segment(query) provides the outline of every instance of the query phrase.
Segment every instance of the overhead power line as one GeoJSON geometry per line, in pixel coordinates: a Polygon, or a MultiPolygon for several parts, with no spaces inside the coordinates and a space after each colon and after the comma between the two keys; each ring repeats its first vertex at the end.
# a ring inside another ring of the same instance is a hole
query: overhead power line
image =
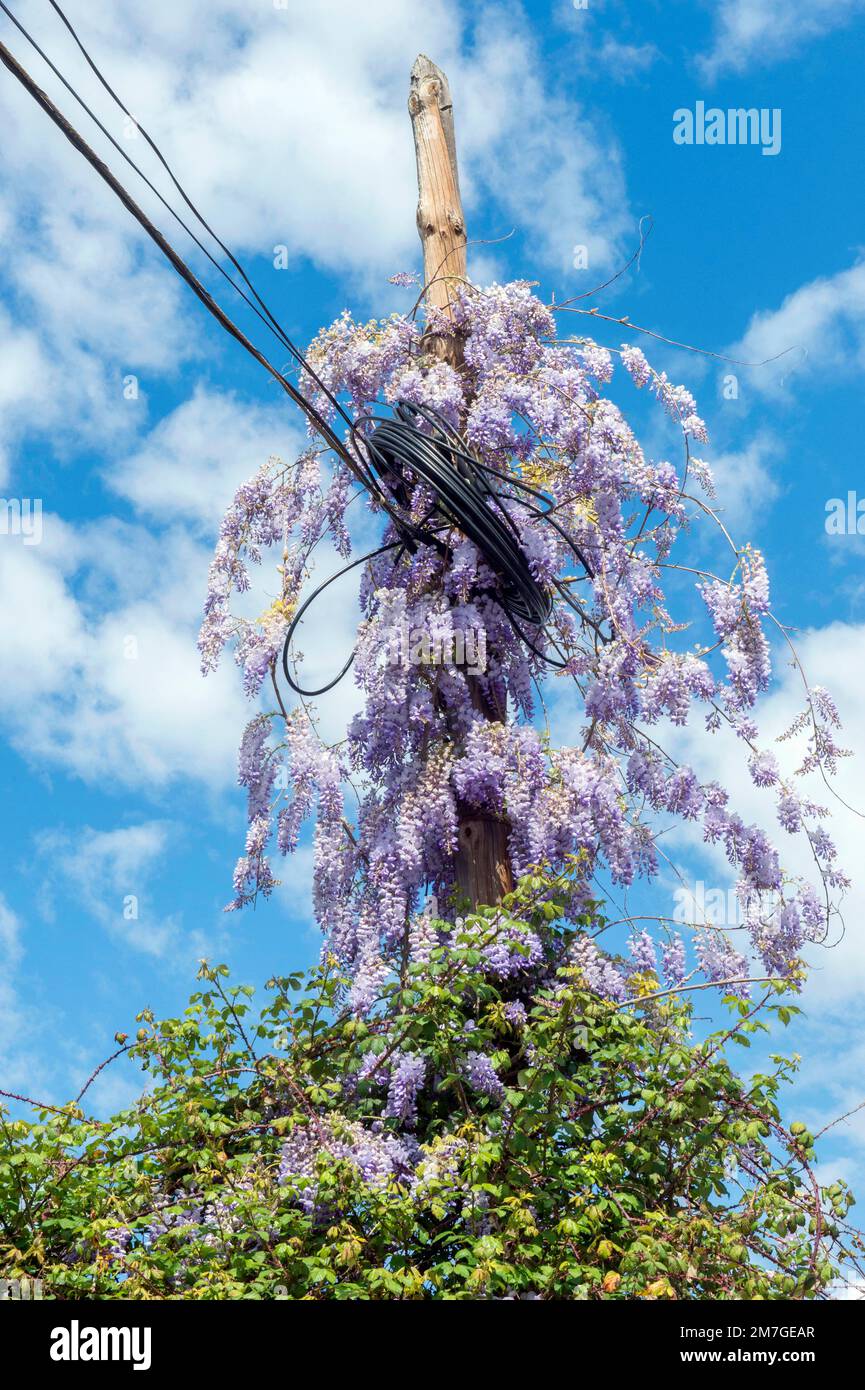
{"type": "MultiPolygon", "coordinates": [[[[354,477],[388,514],[398,539],[355,561],[340,573],[387,551],[396,550],[395,564],[403,553],[428,543],[449,557],[451,548],[444,536],[455,529],[474,543],[499,582],[496,596],[519,637],[541,660],[561,669],[568,664],[549,628],[557,597],[606,640],[573,592],[557,578],[549,591],[534,578],[507,502],[520,506],[531,516],[553,526],[587,574],[592,572],[581,551],[553,515],[554,501],[526,483],[481,461],[439,412],[399,400],[391,418],[365,415],[354,420],[286,333],[252,283],[242,265],[199,212],[157,146],[104,77],[56,0],[49,0],[102,86],[145,139],[198,223],[227,257],[253,297],[248,296],[125,150],[2,0],[0,7],[113,146],[220,273],[275,336],[347,426],[350,445],[341,439],[322,410],[278,369],[227,314],[113,172],[1,41],[0,60],[122,203],[217,322],[272,376],[354,477]],[[418,523],[410,514],[411,491],[420,482],[435,499],[429,514],[418,523]],[[554,658],[538,644],[545,640],[559,655],[554,658]],[[537,642],[524,631],[524,624],[537,631],[537,642]]],[[[295,629],[312,602],[338,575],[332,576],[302,605],[288,629],[283,652],[283,669],[291,687],[302,695],[319,694],[337,684],[352,663],[353,653],[336,679],[319,691],[303,691],[289,671],[288,654],[295,629]]]]}

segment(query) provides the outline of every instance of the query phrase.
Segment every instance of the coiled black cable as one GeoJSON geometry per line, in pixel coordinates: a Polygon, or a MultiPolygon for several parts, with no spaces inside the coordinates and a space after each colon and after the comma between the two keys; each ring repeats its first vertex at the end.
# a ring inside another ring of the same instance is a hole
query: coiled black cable
{"type": "MultiPolygon", "coordinates": [[[[593,572],[580,548],[551,515],[556,503],[522,480],[491,467],[472,453],[447,419],[430,407],[399,399],[391,417],[366,416],[356,423],[352,435],[357,451],[365,451],[371,471],[403,512],[394,520],[399,539],[347,565],[320,585],[294,614],[283,644],[282,665],[287,682],[298,695],[311,698],[333,689],[346,674],[354,659],[354,650],[335,679],[313,691],[299,685],[289,668],[289,652],[297,627],[314,601],[329,585],[360,564],[391,550],[414,552],[421,543],[430,544],[447,556],[451,549],[441,536],[454,529],[471,541],[497,580],[495,597],[518,636],[541,661],[562,670],[569,664],[548,629],[554,606],[553,594],[532,575],[517,526],[504,504],[507,499],[525,508],[529,514],[553,526],[590,578],[593,572]],[[407,515],[415,486],[421,485],[433,503],[424,522],[415,522],[407,515]],[[535,628],[559,654],[558,659],[542,649],[523,629],[523,623],[535,628]],[[505,495],[492,480],[504,480],[512,491],[505,495]]],[[[565,585],[555,582],[558,597],[606,639],[565,585]]]]}

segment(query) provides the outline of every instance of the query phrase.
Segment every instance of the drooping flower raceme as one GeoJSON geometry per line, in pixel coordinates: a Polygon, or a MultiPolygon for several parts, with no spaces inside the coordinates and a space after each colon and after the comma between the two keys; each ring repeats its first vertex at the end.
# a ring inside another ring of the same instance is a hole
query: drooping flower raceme
{"type": "MultiPolygon", "coordinates": [[[[661,819],[693,823],[707,845],[719,845],[733,873],[753,963],[715,928],[692,939],[693,966],[681,937],[654,939],[644,925],[631,939],[630,956],[615,964],[592,939],[582,938],[573,958],[592,987],[614,999],[626,997],[630,979],[653,973],[676,986],[692,968],[718,982],[795,971],[803,943],[823,936],[832,893],[847,884],[822,823],[826,809],[806,798],[759,740],[754,707],[770,682],[769,584],[762,556],[750,547],[731,551],[727,576],[701,573],[695,598],[705,615],[703,643],[685,646],[660,581],[692,513],[691,485],[712,496],[711,472],[690,450],[707,436],[692,395],[654,370],[633,344],[620,349],[627,385],[653,394],[681,432],[683,466],[648,459],[618,406],[606,394],[617,355],[589,340],[557,341],[555,313],[520,282],[483,291],[467,283],[457,290],[453,321],[431,310],[426,327],[460,337],[460,370],[427,354],[421,327],[401,315],[361,325],[346,313],[313,342],[308,357],[319,377],[362,422],[402,399],[440,411],[484,463],[541,491],[555,507],[556,530],[515,500],[504,481],[499,493],[537,582],[566,581],[577,608],[557,604],[549,629],[516,631],[503,608],[496,578],[472,543],[454,532],[448,547],[391,545],[359,568],[361,620],[352,672],[363,702],[336,749],[320,741],[315,708],[306,703],[256,712],[242,739],[238,777],[248,796],[249,834],[235,874],[235,907],[273,890],[272,852],[294,853],[306,821],[314,821],[314,907],[329,949],[353,978],[352,1003],[367,1008],[399,961],[427,958],[435,944],[420,912],[431,893],[448,916],[460,818],[467,811],[505,820],[514,875],[538,865],[580,864],[567,892],[566,916],[583,921],[601,882],[623,888],[657,871],[656,829],[661,819]],[[783,832],[806,835],[815,865],[815,884],[787,876],[777,846],[731,806],[728,792],[661,750],[661,732],[703,718],[707,739],[725,726],[737,735],[753,783],[775,801],[783,832]],[[574,745],[554,748],[538,719],[537,692],[550,675],[543,652],[564,663],[555,675],[560,700],[570,691],[574,745]],[[395,633],[423,632],[436,659],[393,659],[395,633]],[[484,665],[470,673],[456,638],[483,633],[484,665]]],[[[314,442],[292,468],[273,460],[240,489],[223,522],[211,572],[200,646],[205,671],[231,642],[250,697],[266,694],[319,544],[351,554],[347,509],[358,491],[347,470],[314,442]],[[250,589],[250,569],[271,546],[281,555],[277,596],[257,620],[235,615],[232,598],[250,589]]],[[[835,771],[837,714],[826,692],[816,690],[786,736],[807,741],[801,770],[835,771]]],[[[518,931],[486,953],[484,968],[501,980],[530,967],[537,945],[518,931]]],[[[420,1063],[402,1057],[392,1072],[392,1112],[411,1116],[420,1063]]],[[[418,484],[406,503],[416,521],[426,517],[430,495],[418,484]]],[[[332,404],[306,379],[303,387],[332,419],[332,404]]],[[[381,545],[395,541],[393,527],[381,515],[381,545]]]]}

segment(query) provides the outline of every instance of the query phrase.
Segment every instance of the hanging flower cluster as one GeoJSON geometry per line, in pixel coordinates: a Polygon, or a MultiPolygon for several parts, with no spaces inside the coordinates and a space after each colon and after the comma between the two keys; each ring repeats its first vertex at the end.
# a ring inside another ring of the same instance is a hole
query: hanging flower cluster
{"type": "MultiPolygon", "coordinates": [[[[670,613],[661,580],[692,511],[711,521],[712,475],[690,450],[708,437],[692,395],[653,369],[637,347],[625,345],[617,355],[588,339],[557,340],[555,315],[522,281],[482,291],[467,283],[457,290],[453,319],[431,311],[424,329],[403,316],[360,324],[347,313],[315,339],[307,356],[320,380],[363,421],[401,399],[439,411],[486,464],[541,491],[555,505],[556,530],[500,488],[536,581],[566,581],[577,606],[557,605],[548,633],[515,630],[502,605],[496,578],[470,541],[453,533],[447,554],[433,545],[387,548],[360,569],[361,621],[352,673],[364,700],[338,749],[322,744],[310,705],[257,713],[243,736],[238,777],[249,798],[249,838],[235,873],[235,908],[273,889],[272,850],[294,852],[305,820],[314,819],[314,907],[329,948],[352,977],[355,1006],[368,1007],[398,960],[431,950],[421,908],[432,893],[441,914],[453,899],[458,825],[465,810],[503,818],[515,877],[544,862],[554,870],[572,855],[582,866],[565,909],[574,922],[598,896],[598,882],[626,886],[656,873],[659,818],[693,822],[708,845],[720,845],[734,873],[752,960],[714,927],[694,933],[694,966],[710,981],[744,981],[750,972],[796,975],[803,943],[824,936],[833,893],[847,885],[823,825],[824,808],[804,798],[759,739],[753,710],[770,681],[769,584],[762,556],[751,548],[730,551],[731,574],[702,575],[696,587],[706,615],[703,645],[676,645],[684,624],[670,613]],[[737,813],[724,786],[703,781],[659,746],[660,726],[683,726],[702,716],[708,736],[727,725],[741,740],[752,781],[775,797],[780,827],[809,837],[817,887],[786,876],[776,845],[737,813]],[[617,356],[634,386],[653,394],[681,431],[683,464],[648,459],[618,406],[605,393],[617,356]],[[580,735],[573,747],[555,748],[538,720],[537,694],[551,671],[543,656],[555,656],[561,698],[567,685],[580,735]],[[458,335],[459,369],[428,353],[424,331],[458,335]],[[394,658],[394,634],[421,633],[428,639],[419,659],[394,658]],[[468,636],[482,635],[483,662],[469,668],[468,636]]],[[[344,557],[352,551],[345,512],[357,491],[346,469],[313,444],[292,468],[273,460],[240,489],[223,523],[211,573],[200,645],[205,671],[231,642],[250,697],[273,675],[317,545],[327,541],[344,557]],[[270,546],[282,546],[279,598],[256,621],[234,614],[231,600],[250,586],[249,569],[270,546]]],[[[579,962],[592,989],[620,998],[640,975],[657,975],[655,942],[645,931],[631,941],[632,964],[616,964],[586,937],[579,947],[579,962]]],[[[787,734],[808,741],[801,771],[835,770],[837,715],[825,691],[806,691],[806,709],[787,734]]],[[[675,986],[689,974],[685,942],[660,928],[664,977],[675,986]]],[[[408,1114],[418,1078],[407,1064],[394,1072],[393,1113],[408,1114]]],[[[409,502],[415,520],[424,518],[431,500],[419,484],[409,502]]],[[[333,405],[309,378],[303,388],[333,421],[333,405]]],[[[480,1058],[469,1084],[493,1084],[480,1058]]],[[[394,541],[394,529],[383,515],[382,541],[394,541]]]]}

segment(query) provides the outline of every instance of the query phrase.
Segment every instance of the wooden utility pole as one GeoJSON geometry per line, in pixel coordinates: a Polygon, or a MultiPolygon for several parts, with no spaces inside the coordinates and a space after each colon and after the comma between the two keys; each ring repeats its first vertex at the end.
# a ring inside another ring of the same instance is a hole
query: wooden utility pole
{"type": "MultiPolygon", "coordinates": [[[[452,319],[453,286],[467,273],[466,230],[460,194],[453,111],[447,76],[428,58],[421,54],[413,64],[408,105],[414,134],[418,184],[417,225],[423,249],[426,302],[452,319]]],[[[499,818],[462,804],[459,808],[458,850],[455,865],[457,887],[473,906],[496,903],[514,887],[507,848],[507,823],[499,818]]],[[[449,334],[427,334],[425,349],[459,370],[463,365],[462,343],[456,332],[449,334]]],[[[476,679],[468,675],[474,706],[493,722],[502,717],[485,703],[476,679]]]]}
{"type": "MultiPolygon", "coordinates": [[[[418,183],[417,225],[424,253],[424,279],[427,303],[451,316],[453,278],[465,278],[467,269],[466,232],[459,185],[453,112],[448,81],[444,73],[423,54],[414,63],[411,74],[409,105],[414,137],[418,183]]],[[[428,348],[455,366],[462,365],[461,345],[455,335],[429,339],[428,348]]]]}

